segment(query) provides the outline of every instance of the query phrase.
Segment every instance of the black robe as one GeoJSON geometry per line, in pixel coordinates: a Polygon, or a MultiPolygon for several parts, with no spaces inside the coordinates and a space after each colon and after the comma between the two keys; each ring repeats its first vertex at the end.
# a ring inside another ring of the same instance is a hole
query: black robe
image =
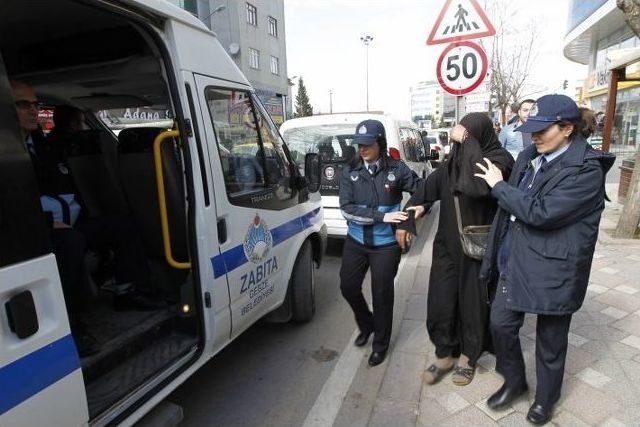
{"type": "Polygon", "coordinates": [[[474,114],[466,115],[460,123],[468,129],[468,136],[462,144],[454,143],[450,157],[446,162],[426,179],[410,199],[408,205],[427,205],[440,200],[439,224],[433,246],[433,256],[429,282],[427,309],[427,331],[436,348],[436,355],[440,358],[450,356],[457,357],[462,353],[469,357],[471,364],[475,364],[484,349],[490,350],[488,328],[490,290],[481,285],[478,278],[481,262],[463,254],[458,231],[453,194],[459,197],[463,226],[491,224],[497,209],[497,204],[490,194],[490,188],[483,179],[473,176],[480,171],[475,164],[479,162],[484,164],[483,158],[488,158],[501,169],[506,180],[514,164],[512,156],[500,146],[491,122],[486,115],[474,114]]]}

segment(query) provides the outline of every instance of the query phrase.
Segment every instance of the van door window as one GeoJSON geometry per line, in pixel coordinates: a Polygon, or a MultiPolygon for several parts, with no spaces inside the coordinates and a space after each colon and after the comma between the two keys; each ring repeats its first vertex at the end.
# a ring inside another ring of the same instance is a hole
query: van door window
{"type": "Polygon", "coordinates": [[[254,103],[257,107],[257,115],[258,121],[265,159],[266,169],[267,183],[274,191],[278,199],[283,200],[289,199],[293,196],[292,177],[292,163],[289,158],[283,141],[278,131],[267,112],[257,99],[253,98],[254,103]]]}
{"type": "Polygon", "coordinates": [[[233,205],[278,210],[291,206],[291,202],[295,203],[291,182],[291,165],[277,131],[266,115],[256,108],[249,92],[209,87],[204,91],[214,129],[222,168],[225,179],[225,188],[230,201],[233,205]]]}

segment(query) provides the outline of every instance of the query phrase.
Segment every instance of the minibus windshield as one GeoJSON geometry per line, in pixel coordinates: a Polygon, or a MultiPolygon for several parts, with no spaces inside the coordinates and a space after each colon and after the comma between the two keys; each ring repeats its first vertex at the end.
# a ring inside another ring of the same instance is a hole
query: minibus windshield
{"type": "Polygon", "coordinates": [[[293,158],[298,165],[304,164],[304,158],[307,153],[318,153],[323,162],[341,162],[349,160],[349,154],[346,148],[352,145],[356,124],[336,124],[332,125],[323,125],[295,128],[288,129],[283,133],[283,137],[287,143],[293,158]]]}

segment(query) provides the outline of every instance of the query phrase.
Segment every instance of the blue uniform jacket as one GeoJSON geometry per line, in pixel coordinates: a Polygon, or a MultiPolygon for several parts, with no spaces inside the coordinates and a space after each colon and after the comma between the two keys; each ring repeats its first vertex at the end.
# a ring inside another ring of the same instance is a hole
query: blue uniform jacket
{"type": "Polygon", "coordinates": [[[582,137],[576,136],[567,151],[556,160],[552,161],[540,180],[536,180],[530,192],[525,192],[517,188],[519,182],[526,172],[537,153],[534,145],[527,147],[519,156],[509,181],[496,184],[492,190],[492,195],[497,199],[499,207],[490,232],[487,249],[479,277],[487,283],[495,282],[498,278],[497,255],[511,214],[517,219],[509,224],[509,247],[505,282],[499,285],[497,292],[506,292],[506,306],[510,310],[540,314],[557,315],[571,314],[580,308],[584,300],[605,197],[605,175],[614,163],[615,156],[594,150],[582,137]]]}
{"type": "Polygon", "coordinates": [[[373,247],[389,245],[395,243],[395,227],[388,223],[383,222],[384,214],[390,212],[401,210],[402,191],[413,193],[417,187],[420,179],[404,162],[385,157],[380,160],[380,169],[372,176],[361,160],[350,166],[343,168],[340,184],[339,198],[341,211],[348,224],[348,235],[361,244],[373,247]]]}

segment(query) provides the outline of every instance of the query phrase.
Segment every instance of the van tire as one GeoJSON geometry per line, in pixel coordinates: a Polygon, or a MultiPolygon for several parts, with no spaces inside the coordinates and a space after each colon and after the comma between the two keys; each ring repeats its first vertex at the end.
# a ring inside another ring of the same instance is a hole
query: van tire
{"type": "Polygon", "coordinates": [[[290,283],[291,288],[292,306],[292,320],[295,322],[309,322],[313,317],[315,313],[315,276],[313,260],[313,252],[311,242],[307,239],[302,245],[292,272],[290,283]]]}

